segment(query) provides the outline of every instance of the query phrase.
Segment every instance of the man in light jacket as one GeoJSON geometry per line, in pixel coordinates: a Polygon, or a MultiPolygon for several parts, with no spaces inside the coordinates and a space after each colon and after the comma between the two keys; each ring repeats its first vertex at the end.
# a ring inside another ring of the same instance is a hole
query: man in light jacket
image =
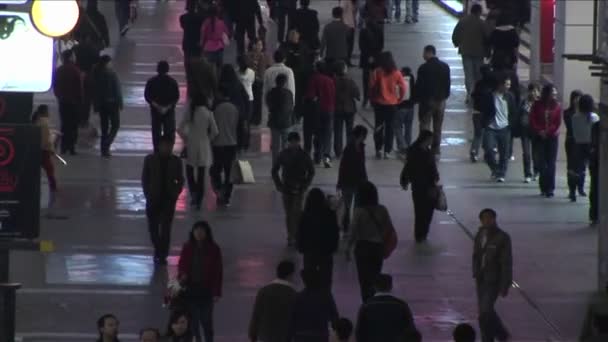
{"type": "Polygon", "coordinates": [[[260,289],[257,294],[254,305],[248,333],[250,341],[255,342],[261,341],[266,342],[282,342],[289,341],[289,330],[297,293],[293,284],[293,279],[295,272],[295,266],[293,262],[289,261],[283,261],[277,266],[276,273],[277,279],[260,289]]]}
{"type": "Polygon", "coordinates": [[[483,209],[479,215],[481,226],[475,237],[473,259],[473,276],[476,282],[479,312],[479,324],[483,342],[492,342],[496,339],[500,341],[505,341],[509,339],[510,335],[495,310],[494,306],[498,296],[506,297],[512,284],[512,259],[511,240],[508,234],[498,227],[496,221],[496,212],[492,209],[483,209]]]}
{"type": "Polygon", "coordinates": [[[460,20],[454,29],[452,36],[452,40],[455,47],[459,48],[459,52],[462,56],[462,60],[465,77],[465,84],[467,92],[467,103],[473,90],[475,83],[481,79],[481,73],[480,69],[483,64],[486,53],[485,43],[489,33],[488,27],[485,22],[481,17],[482,12],[482,8],[480,4],[474,4],[471,9],[471,13],[460,20]]]}

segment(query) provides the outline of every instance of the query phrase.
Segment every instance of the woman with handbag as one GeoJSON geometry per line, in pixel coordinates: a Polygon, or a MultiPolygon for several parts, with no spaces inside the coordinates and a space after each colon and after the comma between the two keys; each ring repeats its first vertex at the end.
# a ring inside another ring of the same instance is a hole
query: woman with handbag
{"type": "Polygon", "coordinates": [[[216,7],[212,7],[209,12],[209,17],[203,21],[201,32],[201,48],[206,59],[212,64],[216,66],[216,70],[219,71],[223,64],[223,53],[225,48],[230,42],[230,37],[228,29],[223,20],[220,18],[218,9],[216,7]]]}
{"type": "Polygon", "coordinates": [[[191,231],[189,240],[183,245],[180,255],[178,266],[178,278],[185,286],[191,320],[191,326],[196,342],[202,342],[200,329],[201,325],[206,342],[213,342],[213,304],[218,301],[222,294],[223,268],[221,250],[214,240],[210,226],[206,221],[199,221],[194,224],[191,231]]]}
{"type": "Polygon", "coordinates": [[[412,185],[412,197],[414,205],[415,217],[415,239],[417,243],[426,242],[430,227],[433,217],[433,213],[437,206],[437,202],[440,189],[437,185],[439,181],[439,175],[434,154],[432,149],[433,137],[433,132],[426,130],[422,130],[417,139],[408,149],[407,156],[407,160],[401,173],[400,182],[404,190],[407,190],[410,184],[412,185]]]}
{"type": "Polygon", "coordinates": [[[355,200],[355,206],[351,228],[351,235],[347,246],[346,255],[349,260],[354,247],[354,253],[361,293],[362,301],[365,302],[374,295],[373,285],[376,278],[382,271],[383,261],[395,247],[396,239],[394,227],[387,208],[379,203],[377,188],[373,183],[366,181],[359,186],[355,200]]]}
{"type": "Polygon", "coordinates": [[[210,143],[218,134],[218,129],[213,114],[209,108],[209,101],[202,96],[193,96],[190,105],[190,113],[184,115],[178,129],[178,133],[184,142],[186,166],[186,173],[191,199],[191,205],[200,210],[202,205],[205,189],[205,180],[206,168],[210,163],[211,148],[210,143]]]}

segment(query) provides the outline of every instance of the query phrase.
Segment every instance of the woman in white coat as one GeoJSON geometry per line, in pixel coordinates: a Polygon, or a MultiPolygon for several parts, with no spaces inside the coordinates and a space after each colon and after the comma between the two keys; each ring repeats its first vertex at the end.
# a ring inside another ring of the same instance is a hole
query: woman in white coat
{"type": "Polygon", "coordinates": [[[202,203],[205,190],[205,177],[207,165],[211,165],[211,150],[210,143],[218,134],[218,129],[212,113],[208,106],[208,101],[198,101],[192,100],[189,112],[185,114],[179,127],[178,133],[184,142],[187,179],[191,198],[191,205],[196,206],[197,210],[200,210],[202,203]]]}

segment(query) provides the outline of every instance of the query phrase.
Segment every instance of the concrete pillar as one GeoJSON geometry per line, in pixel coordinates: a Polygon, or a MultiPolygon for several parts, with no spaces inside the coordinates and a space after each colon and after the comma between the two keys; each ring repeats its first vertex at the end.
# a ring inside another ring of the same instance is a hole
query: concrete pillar
{"type": "Polygon", "coordinates": [[[542,72],[542,68],[540,58],[540,46],[541,36],[540,32],[541,18],[541,14],[540,1],[533,1],[531,4],[531,20],[529,25],[530,33],[530,49],[529,80],[537,82],[541,80],[542,72]]]}
{"type": "MultiPolygon", "coordinates": [[[[579,89],[591,95],[595,98],[599,98],[600,92],[600,79],[591,76],[588,68],[591,63],[563,59],[562,54],[591,54],[593,50],[593,44],[592,40],[593,30],[593,12],[594,0],[578,0],[576,1],[556,1],[555,42],[554,77],[554,82],[561,96],[562,103],[567,104],[570,92],[575,89],[579,89]]],[[[538,3],[536,0],[532,3],[538,3]]]]}

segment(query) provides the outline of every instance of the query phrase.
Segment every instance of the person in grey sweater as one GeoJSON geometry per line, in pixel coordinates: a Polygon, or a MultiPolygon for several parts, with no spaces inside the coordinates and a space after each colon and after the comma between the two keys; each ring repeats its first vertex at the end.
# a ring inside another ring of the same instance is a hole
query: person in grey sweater
{"type": "Polygon", "coordinates": [[[277,267],[276,271],[277,279],[268,284],[258,291],[253,309],[252,316],[250,321],[248,334],[250,341],[279,342],[284,342],[289,341],[289,333],[292,323],[291,319],[293,314],[297,293],[292,283],[295,272],[295,266],[293,262],[289,261],[282,261],[277,267]]]}
{"type": "Polygon", "coordinates": [[[239,109],[227,98],[227,91],[224,87],[220,86],[218,93],[218,98],[214,112],[214,117],[218,130],[218,134],[212,142],[212,146],[213,162],[210,169],[210,173],[211,183],[217,196],[217,204],[223,206],[229,206],[233,185],[231,181],[231,168],[236,158],[237,148],[237,134],[239,115],[239,109]],[[222,178],[222,172],[224,177],[222,178]]]}
{"type": "Polygon", "coordinates": [[[329,23],[324,27],[322,35],[321,44],[320,55],[324,57],[327,62],[333,62],[341,60],[346,62],[347,66],[350,62],[348,59],[348,37],[350,29],[343,21],[343,9],[340,7],[334,7],[332,13],[333,21],[329,23]]]}

